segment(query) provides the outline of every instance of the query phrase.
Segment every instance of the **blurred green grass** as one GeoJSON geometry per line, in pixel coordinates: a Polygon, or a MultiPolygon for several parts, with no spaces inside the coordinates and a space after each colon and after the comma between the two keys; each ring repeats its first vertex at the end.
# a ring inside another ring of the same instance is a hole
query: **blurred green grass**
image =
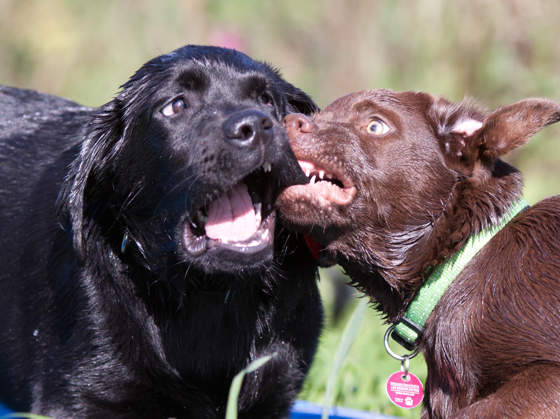
{"type": "MultiPolygon", "coordinates": [[[[384,334],[388,326],[384,322],[380,315],[372,309],[368,308],[356,338],[344,362],[336,382],[333,405],[349,407],[389,415],[410,418],[416,418],[420,416],[421,407],[408,410],[399,408],[391,403],[385,392],[386,381],[392,373],[400,370],[400,362],[387,355],[384,346],[384,334]]],[[[299,398],[323,404],[330,372],[343,329],[359,300],[365,297],[356,292],[339,319],[334,319],[332,309],[335,297],[333,283],[339,275],[338,267],[321,270],[320,288],[326,308],[326,327],[321,337],[319,349],[301,394],[299,398]]],[[[421,354],[410,360],[410,370],[425,383],[426,367],[421,354]]],[[[396,353],[405,354],[405,350],[392,341],[391,347],[396,353]]]]}
{"type": "MultiPolygon", "coordinates": [[[[530,96],[543,96],[560,101],[560,2],[541,0],[429,0],[418,2],[403,0],[364,1],[346,0],[259,2],[251,0],[200,0],[155,2],[148,0],[100,0],[93,2],[69,0],[0,0],[0,83],[35,89],[69,98],[89,106],[98,106],[110,100],[124,81],[148,59],[188,43],[233,45],[255,58],[269,62],[278,67],[286,78],[312,95],[321,107],[346,93],[367,88],[387,87],[396,90],[423,90],[458,101],[466,96],[473,97],[490,109],[530,96]]],[[[419,417],[419,410],[405,411],[394,407],[385,396],[383,388],[388,375],[399,368],[399,363],[384,353],[382,319],[372,310],[368,310],[365,321],[343,367],[335,395],[335,404],[406,417],[419,417]]],[[[526,198],[531,203],[560,191],[560,127],[552,126],[536,136],[526,145],[506,158],[524,173],[526,198]]],[[[322,403],[331,364],[350,306],[338,323],[329,315],[317,357],[301,397],[322,403]]],[[[333,296],[329,279],[320,282],[328,312],[332,312],[333,296]]],[[[411,370],[421,377],[425,376],[424,362],[418,357],[412,361],[411,370]]]]}

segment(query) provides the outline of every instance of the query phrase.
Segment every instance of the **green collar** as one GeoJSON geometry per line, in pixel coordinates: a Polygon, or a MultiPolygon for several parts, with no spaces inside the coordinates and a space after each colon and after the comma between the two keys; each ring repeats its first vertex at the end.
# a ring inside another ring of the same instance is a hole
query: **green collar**
{"type": "Polygon", "coordinates": [[[443,294],[451,283],[469,262],[490,240],[500,230],[520,212],[529,206],[521,197],[504,216],[499,224],[488,227],[477,234],[470,237],[461,249],[450,258],[435,268],[433,272],[418,292],[411,303],[404,317],[396,323],[392,337],[403,346],[410,350],[416,347],[417,340],[422,332],[426,320],[431,313],[443,294]]]}

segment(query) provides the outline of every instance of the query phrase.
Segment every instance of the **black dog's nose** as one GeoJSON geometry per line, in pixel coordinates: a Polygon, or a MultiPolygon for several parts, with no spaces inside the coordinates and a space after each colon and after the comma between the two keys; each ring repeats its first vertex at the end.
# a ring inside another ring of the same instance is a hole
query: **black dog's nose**
{"type": "Polygon", "coordinates": [[[240,145],[245,146],[251,145],[255,141],[269,140],[272,136],[273,123],[269,116],[264,113],[257,110],[247,110],[245,111],[237,112],[225,121],[223,128],[226,138],[240,145]]]}

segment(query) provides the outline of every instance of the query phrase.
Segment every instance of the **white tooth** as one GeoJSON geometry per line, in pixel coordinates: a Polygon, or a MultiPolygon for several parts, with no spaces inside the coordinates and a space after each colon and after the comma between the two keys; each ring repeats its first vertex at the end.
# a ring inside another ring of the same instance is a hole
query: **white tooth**
{"type": "Polygon", "coordinates": [[[313,185],[314,184],[316,179],[316,175],[313,175],[311,178],[309,183],[313,185]]]}
{"type": "Polygon", "coordinates": [[[307,178],[308,176],[309,178],[311,171],[311,169],[310,168],[306,168],[305,173],[307,178]]]}
{"type": "Polygon", "coordinates": [[[262,220],[262,210],[261,212],[262,204],[260,203],[258,203],[254,205],[255,215],[256,220],[255,225],[256,223],[257,228],[261,226],[260,225],[262,220]]]}
{"type": "Polygon", "coordinates": [[[263,167],[265,173],[271,172],[271,164],[269,163],[265,163],[264,162],[263,167]]]}
{"type": "Polygon", "coordinates": [[[320,170],[319,173],[319,178],[322,179],[324,178],[325,172],[322,170],[320,170]]]}

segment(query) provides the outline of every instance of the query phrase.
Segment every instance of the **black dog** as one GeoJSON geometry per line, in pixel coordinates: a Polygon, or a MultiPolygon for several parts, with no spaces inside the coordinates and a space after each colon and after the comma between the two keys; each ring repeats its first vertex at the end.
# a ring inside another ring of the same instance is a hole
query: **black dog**
{"type": "Polygon", "coordinates": [[[0,88],[0,256],[0,315],[2,319],[0,358],[0,401],[17,411],[31,411],[55,417],[173,417],[206,418],[223,417],[230,383],[235,374],[253,360],[267,354],[275,354],[268,364],[246,377],[239,400],[239,416],[261,418],[286,416],[315,352],[322,314],[315,280],[316,266],[301,239],[275,225],[274,200],[283,187],[306,180],[290,149],[280,121],[289,111],[312,112],[317,108],[307,95],[283,80],[275,70],[236,51],[212,47],[187,46],[147,62],[125,85],[115,99],[98,109],[85,108],[72,102],[32,91],[0,88]]]}

